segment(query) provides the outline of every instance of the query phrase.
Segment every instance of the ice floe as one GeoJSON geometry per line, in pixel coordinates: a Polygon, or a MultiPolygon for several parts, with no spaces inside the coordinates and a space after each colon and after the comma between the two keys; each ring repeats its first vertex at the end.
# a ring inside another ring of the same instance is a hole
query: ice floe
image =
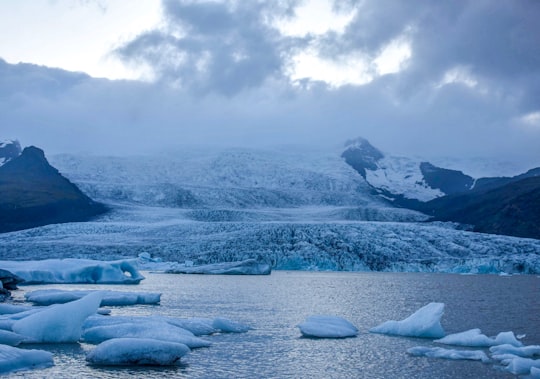
{"type": "Polygon", "coordinates": [[[227,262],[204,265],[196,266],[179,266],[165,271],[168,273],[183,274],[202,274],[225,275],[267,275],[271,273],[271,268],[269,264],[261,263],[254,259],[248,259],[243,261],[233,262],[227,262]]]}
{"type": "Polygon", "coordinates": [[[503,344],[499,345],[490,347],[490,351],[493,355],[510,354],[517,356],[526,357],[540,356],[540,345],[536,345],[524,346],[519,347],[509,344],[503,344]]]}
{"type": "Polygon", "coordinates": [[[2,374],[16,371],[29,370],[39,368],[46,368],[54,365],[53,358],[53,354],[49,352],[41,350],[28,350],[4,345],[0,345],[0,373],[2,374]]]}
{"type": "Polygon", "coordinates": [[[116,338],[104,342],[99,345],[93,350],[87,354],[86,360],[92,364],[107,365],[174,365],[178,363],[180,359],[190,351],[189,347],[183,344],[158,340],[147,338],[116,338]]]}
{"type": "Polygon", "coordinates": [[[101,294],[98,292],[94,292],[78,300],[65,304],[53,305],[14,322],[12,326],[12,331],[26,337],[25,342],[34,343],[55,343],[78,342],[81,336],[83,323],[90,315],[95,314],[101,301],[101,294]]]}
{"type": "Polygon", "coordinates": [[[358,329],[348,321],[343,318],[336,316],[323,316],[317,315],[308,317],[304,322],[298,325],[299,328],[303,336],[307,337],[322,338],[340,338],[355,337],[358,333],[358,329]]]}
{"type": "Polygon", "coordinates": [[[222,332],[227,333],[244,333],[250,330],[250,327],[240,323],[232,321],[225,318],[219,317],[214,319],[212,323],[212,327],[222,332]]]}
{"type": "Polygon", "coordinates": [[[0,344],[12,346],[16,346],[18,345],[25,340],[25,337],[7,330],[0,330],[0,344]]]}
{"type": "Polygon", "coordinates": [[[485,362],[489,362],[490,358],[483,351],[477,350],[462,350],[448,349],[437,347],[416,346],[407,350],[410,355],[417,356],[422,356],[434,358],[438,358],[454,360],[473,360],[485,362]]]}
{"type": "Polygon", "coordinates": [[[195,336],[187,330],[162,321],[157,321],[149,319],[142,322],[132,322],[116,323],[109,325],[96,326],[84,330],[82,337],[85,342],[93,344],[98,344],[108,340],[123,337],[145,339],[149,338],[157,340],[179,343],[186,345],[191,348],[198,348],[211,346],[211,342],[195,336]]]}
{"type": "MultiPolygon", "coordinates": [[[[101,306],[122,306],[140,304],[159,304],[161,295],[160,293],[137,292],[107,291],[100,291],[102,297],[101,306]]],[[[25,296],[26,300],[35,304],[40,305],[62,304],[79,299],[95,291],[89,290],[80,290],[72,291],[56,289],[48,289],[44,290],[37,290],[26,293],[25,296]]]]}
{"type": "Polygon", "coordinates": [[[460,346],[475,347],[488,347],[497,345],[508,344],[514,346],[521,346],[523,345],[515,336],[513,332],[502,332],[493,338],[487,337],[486,335],[482,334],[480,329],[476,328],[477,329],[472,329],[462,332],[448,335],[443,338],[435,340],[434,342],[443,344],[460,346]]]}
{"type": "Polygon", "coordinates": [[[414,337],[433,338],[441,338],[445,336],[444,330],[440,322],[442,316],[444,312],[444,303],[429,303],[405,319],[398,321],[390,320],[370,329],[370,332],[377,333],[395,335],[414,337]]]}
{"type": "Polygon", "coordinates": [[[144,278],[137,269],[135,265],[136,260],[99,261],[95,260],[66,258],[68,259],[53,259],[34,261],[0,261],[0,266],[25,280],[25,284],[62,283],[89,283],[112,284],[137,284],[144,278]]]}

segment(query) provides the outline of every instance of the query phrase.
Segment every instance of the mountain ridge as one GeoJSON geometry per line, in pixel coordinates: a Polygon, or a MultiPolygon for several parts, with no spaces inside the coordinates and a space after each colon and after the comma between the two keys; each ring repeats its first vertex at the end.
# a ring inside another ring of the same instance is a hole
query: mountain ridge
{"type": "Polygon", "coordinates": [[[77,221],[85,221],[106,211],[105,206],[92,200],[48,163],[43,150],[36,147],[32,146],[25,148],[19,155],[0,166],[0,228],[0,232],[5,232],[30,228],[47,224],[77,221]]]}

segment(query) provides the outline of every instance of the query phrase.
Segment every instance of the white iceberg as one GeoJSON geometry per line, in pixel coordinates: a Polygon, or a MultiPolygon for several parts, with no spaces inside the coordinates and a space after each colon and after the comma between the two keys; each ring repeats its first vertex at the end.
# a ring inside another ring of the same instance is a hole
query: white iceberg
{"type": "Polygon", "coordinates": [[[86,359],[89,363],[103,365],[174,365],[178,363],[181,357],[187,354],[190,350],[187,346],[179,343],[169,342],[152,339],[128,338],[116,338],[104,342],[88,353],[86,359]]]}
{"type": "Polygon", "coordinates": [[[54,365],[52,353],[40,350],[27,350],[4,345],[0,345],[0,373],[2,374],[17,371],[28,370],[50,367],[54,365]]]}
{"type": "Polygon", "coordinates": [[[307,337],[324,338],[344,338],[357,336],[358,330],[355,326],[348,321],[340,317],[334,316],[311,316],[306,319],[306,321],[298,325],[299,328],[303,336],[307,337]]]}
{"type": "Polygon", "coordinates": [[[87,319],[83,327],[85,330],[100,326],[107,326],[130,323],[143,324],[151,322],[165,322],[169,324],[186,330],[192,333],[196,336],[210,335],[219,331],[219,330],[213,327],[214,320],[207,318],[189,318],[183,319],[156,315],[144,317],[142,316],[116,316],[110,317],[92,316],[87,319]]]}
{"type": "Polygon", "coordinates": [[[83,323],[90,315],[95,314],[101,301],[101,294],[98,292],[94,292],[79,300],[64,304],[57,305],[53,305],[19,320],[14,322],[12,328],[13,331],[28,338],[25,342],[36,343],[54,343],[77,342],[81,336],[83,323]]]}
{"type": "Polygon", "coordinates": [[[540,356],[540,345],[521,346],[521,347],[516,346],[509,344],[504,344],[490,347],[490,352],[494,355],[511,354],[517,356],[523,357],[527,357],[540,356]]]}
{"type": "Polygon", "coordinates": [[[16,346],[18,345],[25,340],[25,337],[7,330],[0,330],[0,344],[12,346],[16,346]]]}
{"type": "Polygon", "coordinates": [[[2,304],[4,303],[0,304],[0,315],[2,315],[18,313],[26,311],[32,308],[31,306],[20,305],[10,304],[2,304]]]}
{"type": "Polygon", "coordinates": [[[445,333],[441,325],[440,321],[444,311],[444,303],[429,303],[405,319],[400,321],[387,321],[380,325],[371,329],[370,332],[377,333],[395,335],[414,337],[433,338],[439,338],[444,337],[445,333]]]}
{"type": "Polygon", "coordinates": [[[250,330],[250,327],[237,322],[235,322],[225,318],[218,317],[213,320],[212,324],[213,328],[225,333],[244,333],[250,330]]]}
{"type": "Polygon", "coordinates": [[[502,332],[493,338],[487,337],[486,335],[482,334],[480,329],[471,329],[466,331],[447,335],[443,338],[435,340],[434,342],[443,344],[460,346],[475,347],[488,347],[497,345],[508,344],[514,346],[522,346],[522,344],[515,336],[513,332],[502,332]]]}
{"type": "Polygon", "coordinates": [[[417,356],[422,356],[434,358],[438,358],[454,360],[473,360],[485,362],[489,362],[490,360],[488,356],[482,351],[470,350],[462,350],[446,349],[438,347],[433,347],[417,346],[419,347],[414,347],[407,350],[410,355],[417,356]]]}
{"type": "Polygon", "coordinates": [[[182,274],[202,274],[225,275],[269,275],[271,272],[271,268],[269,264],[261,263],[254,259],[248,259],[243,261],[233,262],[227,262],[204,265],[196,266],[189,266],[185,265],[182,267],[178,267],[164,271],[167,273],[182,274]]]}
{"type": "Polygon", "coordinates": [[[52,259],[36,261],[0,261],[0,266],[10,271],[25,280],[27,284],[60,283],[89,283],[112,284],[137,284],[144,278],[137,269],[135,265],[135,260],[102,261],[83,259],[69,259],[52,259]]]}
{"type": "Polygon", "coordinates": [[[500,361],[502,365],[505,366],[505,370],[513,374],[518,375],[523,375],[532,374],[534,368],[540,368],[540,359],[535,359],[513,356],[509,356],[500,361]]]}
{"type": "Polygon", "coordinates": [[[97,326],[84,330],[82,337],[85,342],[93,344],[98,344],[107,340],[125,337],[126,338],[151,339],[179,343],[186,345],[191,348],[198,348],[211,346],[210,342],[195,336],[190,332],[184,329],[172,325],[168,323],[150,320],[143,322],[130,322],[107,325],[97,326]]]}
{"type": "MultiPolygon", "coordinates": [[[[101,306],[122,306],[140,304],[159,304],[161,295],[160,293],[137,292],[107,291],[101,291],[102,297],[101,306]]],[[[89,290],[78,290],[74,291],[54,289],[48,289],[44,290],[38,290],[29,292],[25,294],[26,300],[35,304],[40,305],[62,304],[79,299],[95,291],[89,290]]]]}

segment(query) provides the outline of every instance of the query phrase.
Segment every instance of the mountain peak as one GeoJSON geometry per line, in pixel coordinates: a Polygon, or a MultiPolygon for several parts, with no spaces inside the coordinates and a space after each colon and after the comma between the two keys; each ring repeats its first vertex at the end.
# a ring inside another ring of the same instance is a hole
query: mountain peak
{"type": "Polygon", "coordinates": [[[361,137],[355,138],[357,139],[350,140],[345,143],[346,150],[341,155],[350,166],[351,166],[365,178],[366,178],[366,169],[373,170],[377,170],[377,162],[384,157],[383,153],[372,145],[370,143],[367,139],[361,137]]]}

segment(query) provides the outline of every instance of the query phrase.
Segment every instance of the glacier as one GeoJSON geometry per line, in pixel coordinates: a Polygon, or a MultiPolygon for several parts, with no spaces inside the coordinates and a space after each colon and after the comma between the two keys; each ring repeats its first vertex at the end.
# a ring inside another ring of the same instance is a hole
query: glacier
{"type": "MultiPolygon", "coordinates": [[[[172,153],[133,157],[73,155],[53,155],[48,159],[63,174],[93,199],[106,203],[112,211],[90,222],[51,225],[15,232],[0,234],[0,258],[6,260],[23,260],[71,258],[103,260],[125,260],[142,254],[175,263],[191,261],[195,266],[252,259],[279,270],[396,271],[470,273],[540,274],[540,240],[473,233],[454,223],[426,222],[428,215],[397,207],[372,191],[368,183],[341,158],[338,151],[294,148],[264,149],[186,149],[172,153]]],[[[409,167],[406,163],[393,163],[393,167],[409,167]]]]}

